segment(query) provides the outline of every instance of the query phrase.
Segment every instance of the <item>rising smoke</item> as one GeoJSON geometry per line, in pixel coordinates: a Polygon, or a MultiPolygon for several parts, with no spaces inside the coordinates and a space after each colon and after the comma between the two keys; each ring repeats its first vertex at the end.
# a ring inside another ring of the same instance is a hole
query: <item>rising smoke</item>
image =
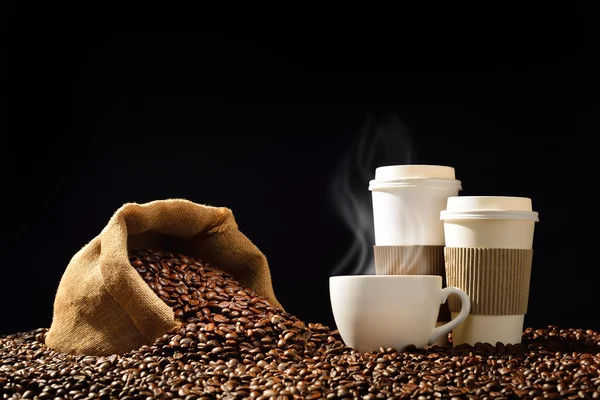
{"type": "Polygon", "coordinates": [[[374,274],[375,270],[373,258],[374,234],[372,201],[371,193],[368,189],[370,180],[374,179],[375,169],[380,166],[410,164],[413,150],[410,137],[407,129],[400,118],[393,114],[382,118],[371,115],[356,136],[348,149],[342,156],[333,178],[331,189],[333,207],[338,213],[342,221],[352,233],[352,243],[347,251],[333,269],[332,274],[374,274]]]}

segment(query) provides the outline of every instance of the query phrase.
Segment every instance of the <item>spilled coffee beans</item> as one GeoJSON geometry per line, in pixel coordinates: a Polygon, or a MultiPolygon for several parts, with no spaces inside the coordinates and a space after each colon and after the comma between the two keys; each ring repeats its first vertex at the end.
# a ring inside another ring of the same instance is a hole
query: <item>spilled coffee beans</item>
{"type": "Polygon", "coordinates": [[[404,352],[382,348],[377,352],[359,353],[345,346],[337,331],[317,323],[305,323],[292,315],[274,307],[219,269],[187,256],[151,251],[133,251],[130,258],[131,264],[162,300],[173,308],[181,326],[167,333],[153,343],[123,355],[101,356],[72,356],[52,351],[44,345],[45,328],[0,337],[0,393],[2,398],[77,399],[233,399],[237,398],[274,399],[362,398],[366,399],[411,398],[453,398],[600,399],[600,334],[591,330],[567,329],[551,326],[545,329],[526,329],[520,345],[483,344],[423,349],[410,348],[404,352]]]}

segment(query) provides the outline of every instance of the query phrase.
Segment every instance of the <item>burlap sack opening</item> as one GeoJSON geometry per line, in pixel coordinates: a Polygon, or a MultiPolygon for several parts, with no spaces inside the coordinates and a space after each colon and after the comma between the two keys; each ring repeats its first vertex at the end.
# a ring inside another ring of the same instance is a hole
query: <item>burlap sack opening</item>
{"type": "Polygon", "coordinates": [[[46,337],[46,345],[59,352],[74,354],[99,355],[122,354],[150,343],[177,325],[173,310],[158,297],[129,263],[128,249],[147,249],[172,252],[198,258],[227,272],[241,283],[251,288],[260,296],[270,301],[273,306],[282,308],[273,291],[268,264],[265,255],[239,230],[231,209],[197,204],[185,199],[167,199],[142,204],[126,203],[116,211],[100,234],[78,251],[70,261],[61,279],[55,298],[52,323],[46,337]]]}

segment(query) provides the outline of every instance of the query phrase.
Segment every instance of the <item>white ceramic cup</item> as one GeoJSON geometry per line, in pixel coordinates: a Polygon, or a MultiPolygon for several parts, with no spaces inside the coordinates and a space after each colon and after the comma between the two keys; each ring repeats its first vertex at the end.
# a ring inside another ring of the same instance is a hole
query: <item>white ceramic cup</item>
{"type": "MultiPolygon", "coordinates": [[[[530,198],[522,197],[498,196],[456,196],[447,198],[447,208],[439,214],[444,226],[446,247],[456,247],[502,249],[532,249],[535,223],[539,220],[538,213],[532,210],[532,203],[530,198]]],[[[473,345],[478,342],[486,342],[494,344],[498,342],[507,343],[521,343],[524,320],[524,314],[516,315],[484,315],[470,314],[465,321],[453,330],[453,345],[467,343],[473,345]]],[[[458,313],[452,313],[452,318],[457,317],[458,313]]]]}
{"type": "Polygon", "coordinates": [[[394,165],[378,167],[375,172],[375,179],[370,181],[369,188],[372,194],[375,241],[375,245],[380,246],[444,245],[444,227],[439,218],[440,212],[446,208],[448,197],[456,196],[461,188],[461,182],[455,179],[455,173],[454,168],[446,166],[428,165],[394,165]]]}
{"type": "Polygon", "coordinates": [[[393,348],[402,352],[408,345],[415,345],[418,349],[433,344],[439,338],[446,335],[466,318],[470,310],[470,302],[466,293],[460,289],[453,287],[442,288],[442,277],[434,275],[350,275],[330,277],[330,299],[336,325],[345,344],[361,352],[377,351],[381,348],[393,348]],[[440,307],[452,293],[461,299],[462,307],[459,314],[451,321],[441,326],[435,327],[440,307]]]}

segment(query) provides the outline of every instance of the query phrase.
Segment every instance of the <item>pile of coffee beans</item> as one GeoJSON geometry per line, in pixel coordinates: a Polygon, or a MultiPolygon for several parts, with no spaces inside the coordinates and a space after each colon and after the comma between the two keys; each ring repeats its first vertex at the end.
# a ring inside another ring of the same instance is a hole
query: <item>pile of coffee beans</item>
{"type": "Polygon", "coordinates": [[[519,345],[486,344],[433,347],[426,349],[410,348],[402,352],[381,348],[378,352],[360,353],[344,345],[337,331],[318,323],[306,323],[272,305],[219,269],[185,255],[144,250],[131,252],[130,263],[163,301],[172,307],[181,326],[168,332],[151,344],[122,355],[100,356],[68,355],[48,349],[44,344],[45,328],[0,337],[0,393],[3,399],[31,398],[46,399],[242,399],[315,399],[322,398],[403,399],[467,398],[474,399],[600,399],[600,333],[591,330],[567,329],[551,326],[544,329],[527,329],[519,345]]]}

